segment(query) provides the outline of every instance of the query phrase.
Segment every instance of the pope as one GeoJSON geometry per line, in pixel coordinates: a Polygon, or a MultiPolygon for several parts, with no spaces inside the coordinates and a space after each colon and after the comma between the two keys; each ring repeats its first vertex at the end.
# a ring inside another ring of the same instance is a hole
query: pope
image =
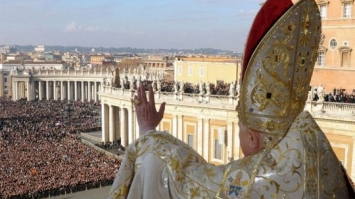
{"type": "Polygon", "coordinates": [[[207,163],[199,154],[186,144],[168,133],[155,130],[164,115],[165,102],[161,105],[159,111],[156,110],[152,87],[149,86],[148,98],[141,84],[133,101],[135,106],[141,136],[128,147],[121,166],[111,189],[109,199],[127,198],[131,199],[142,198],[152,199],[167,198],[260,198],[264,199],[307,198],[323,199],[328,198],[354,198],[354,190],[348,177],[325,135],[308,112],[303,111],[308,94],[309,85],[317,56],[321,33],[321,21],[318,7],[314,0],[301,0],[294,4],[291,0],[267,0],[255,18],[250,31],[244,54],[242,77],[239,98],[238,112],[240,145],[245,157],[220,166],[207,163]]]}

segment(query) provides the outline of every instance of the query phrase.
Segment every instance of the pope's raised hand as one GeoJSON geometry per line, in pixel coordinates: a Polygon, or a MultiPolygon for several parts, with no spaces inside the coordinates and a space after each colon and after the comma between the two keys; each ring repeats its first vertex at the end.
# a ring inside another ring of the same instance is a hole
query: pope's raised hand
{"type": "Polygon", "coordinates": [[[134,98],[133,102],[136,110],[137,119],[141,136],[152,130],[155,130],[158,125],[162,119],[164,115],[165,106],[165,102],[160,105],[159,111],[158,112],[155,106],[155,102],[153,90],[151,85],[148,86],[149,91],[148,94],[148,100],[147,98],[143,83],[140,83],[138,88],[137,89],[137,94],[134,98]]]}

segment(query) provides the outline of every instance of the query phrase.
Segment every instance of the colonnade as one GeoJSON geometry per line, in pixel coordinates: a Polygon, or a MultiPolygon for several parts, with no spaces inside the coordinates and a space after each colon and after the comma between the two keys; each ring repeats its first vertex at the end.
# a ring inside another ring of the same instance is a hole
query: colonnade
{"type": "Polygon", "coordinates": [[[29,100],[33,99],[33,98],[31,94],[33,94],[30,92],[34,91],[33,85],[34,84],[29,81],[15,81],[14,83],[13,81],[12,89],[13,99],[19,99],[24,98],[28,96],[31,96],[28,98],[29,100]]]}
{"type": "Polygon", "coordinates": [[[25,80],[18,79],[13,81],[12,91],[12,95],[14,100],[18,100],[22,98],[27,98],[28,101],[37,99],[40,100],[75,100],[75,101],[79,100],[84,101],[84,100],[91,101],[91,100],[96,101],[100,100],[100,96],[98,94],[100,91],[101,81],[96,81],[92,80],[90,81],[84,80],[80,81],[68,80],[29,80],[27,79],[25,80]]]}
{"type": "Polygon", "coordinates": [[[118,106],[102,103],[101,102],[102,110],[102,142],[111,142],[116,141],[120,139],[121,141],[121,145],[125,147],[134,140],[139,137],[138,133],[139,131],[138,126],[135,120],[135,112],[132,107],[118,106]]]}
{"type": "MultiPolygon", "coordinates": [[[[201,104],[196,101],[195,106],[179,106],[185,101],[176,100],[173,95],[160,98],[157,92],[155,100],[157,109],[162,102],[167,102],[165,109],[165,114],[163,119],[156,129],[162,131],[166,131],[189,145],[208,161],[218,164],[225,163],[232,159],[239,158],[240,154],[239,147],[239,139],[238,135],[239,129],[235,109],[235,105],[224,105],[221,103],[215,107],[207,107],[201,104]]],[[[139,137],[139,128],[136,116],[136,111],[131,100],[134,94],[133,90],[112,89],[104,86],[100,94],[101,98],[102,124],[102,142],[113,142],[121,139],[122,146],[126,147],[139,137]]],[[[225,103],[229,103],[227,95],[225,103]]]]}

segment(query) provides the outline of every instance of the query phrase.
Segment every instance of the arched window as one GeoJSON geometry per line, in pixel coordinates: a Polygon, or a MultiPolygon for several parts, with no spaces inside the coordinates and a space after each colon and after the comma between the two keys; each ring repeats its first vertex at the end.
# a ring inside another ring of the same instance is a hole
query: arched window
{"type": "Polygon", "coordinates": [[[331,39],[330,43],[330,47],[332,50],[336,49],[337,45],[337,43],[336,39],[331,39]]]}

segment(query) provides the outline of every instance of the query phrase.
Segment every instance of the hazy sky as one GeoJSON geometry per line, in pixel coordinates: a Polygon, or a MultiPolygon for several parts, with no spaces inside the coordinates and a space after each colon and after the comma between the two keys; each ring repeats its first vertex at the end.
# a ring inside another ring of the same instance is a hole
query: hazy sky
{"type": "Polygon", "coordinates": [[[12,45],[16,44],[23,45],[52,45],[101,47],[167,48],[190,49],[199,48],[216,48],[226,50],[242,51],[252,21],[260,7],[261,0],[140,0],[0,0],[0,44],[12,45]]]}

